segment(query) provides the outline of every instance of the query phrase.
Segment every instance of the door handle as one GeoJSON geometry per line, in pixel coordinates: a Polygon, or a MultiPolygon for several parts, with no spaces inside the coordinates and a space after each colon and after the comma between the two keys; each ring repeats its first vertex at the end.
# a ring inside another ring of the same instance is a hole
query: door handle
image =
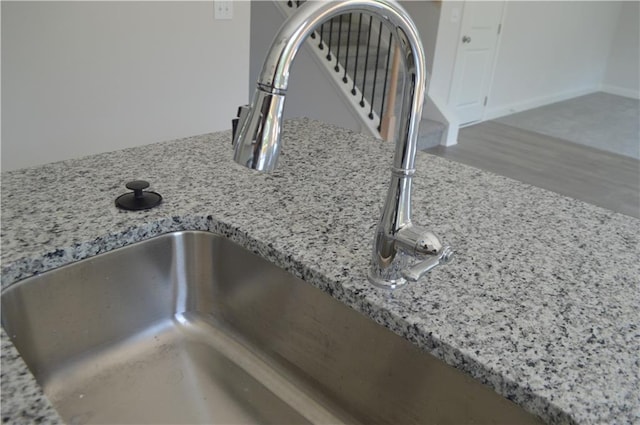
{"type": "Polygon", "coordinates": [[[462,42],[465,43],[470,43],[471,41],[471,37],[470,37],[466,35],[464,37],[463,35],[462,42]]]}

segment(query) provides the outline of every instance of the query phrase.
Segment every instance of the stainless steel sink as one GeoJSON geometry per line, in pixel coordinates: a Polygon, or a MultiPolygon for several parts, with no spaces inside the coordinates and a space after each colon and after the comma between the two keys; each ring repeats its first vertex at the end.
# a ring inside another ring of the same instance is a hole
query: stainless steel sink
{"type": "Polygon", "coordinates": [[[66,423],[225,423],[393,423],[538,423],[536,418],[464,374],[448,366],[326,294],[228,240],[207,232],[182,232],[165,235],[84,260],[17,283],[2,294],[2,324],[45,392],[66,423]]]}

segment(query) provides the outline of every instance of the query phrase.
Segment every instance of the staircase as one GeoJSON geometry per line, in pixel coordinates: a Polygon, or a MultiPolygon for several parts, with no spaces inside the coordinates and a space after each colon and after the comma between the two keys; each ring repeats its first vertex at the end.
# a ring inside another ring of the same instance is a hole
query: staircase
{"type": "MultiPolygon", "coordinates": [[[[348,13],[332,19],[320,25],[310,37],[308,43],[317,56],[321,58],[326,70],[339,85],[371,133],[388,140],[396,138],[395,117],[399,116],[402,103],[402,90],[404,86],[404,74],[399,57],[395,61],[396,43],[390,31],[377,18],[361,13],[348,13]]],[[[440,145],[446,126],[439,122],[423,118],[420,125],[418,137],[418,149],[422,150],[440,145]]],[[[290,16],[304,1],[281,1],[276,3],[290,16]]]]}

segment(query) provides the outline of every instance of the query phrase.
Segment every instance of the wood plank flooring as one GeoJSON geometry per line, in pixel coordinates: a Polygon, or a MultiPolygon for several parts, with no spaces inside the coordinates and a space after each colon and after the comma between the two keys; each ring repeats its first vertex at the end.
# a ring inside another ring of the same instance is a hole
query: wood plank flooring
{"type": "Polygon", "coordinates": [[[602,151],[556,138],[506,125],[493,121],[490,121],[461,129],[457,145],[448,147],[440,146],[426,150],[427,152],[504,176],[634,217],[640,218],[640,162],[632,158],[602,151]]]}

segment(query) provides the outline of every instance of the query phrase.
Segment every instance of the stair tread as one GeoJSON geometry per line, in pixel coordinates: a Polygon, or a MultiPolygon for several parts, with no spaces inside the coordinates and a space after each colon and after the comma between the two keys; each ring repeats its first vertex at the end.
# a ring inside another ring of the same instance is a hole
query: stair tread
{"type": "Polygon", "coordinates": [[[442,123],[434,120],[423,118],[420,123],[419,134],[425,134],[438,132],[442,132],[447,127],[442,123]]]}
{"type": "Polygon", "coordinates": [[[418,149],[422,150],[434,147],[440,145],[441,140],[446,127],[443,123],[429,119],[423,118],[420,123],[418,131],[418,149]]]}

